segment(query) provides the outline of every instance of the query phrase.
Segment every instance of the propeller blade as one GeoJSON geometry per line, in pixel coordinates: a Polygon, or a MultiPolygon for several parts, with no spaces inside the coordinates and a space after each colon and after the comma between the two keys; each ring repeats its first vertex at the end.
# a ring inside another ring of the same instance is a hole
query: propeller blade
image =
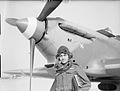
{"type": "Polygon", "coordinates": [[[7,17],[6,22],[11,25],[16,26],[16,21],[19,19],[13,18],[8,18],[7,17]]]}
{"type": "Polygon", "coordinates": [[[34,59],[34,55],[35,45],[35,41],[32,37],[32,39],[30,39],[30,86],[29,91],[31,91],[31,85],[32,75],[33,69],[34,59]]]}
{"type": "Polygon", "coordinates": [[[41,21],[45,20],[45,19],[51,12],[57,8],[57,6],[64,0],[48,0],[41,13],[40,14],[37,19],[41,21]]]}

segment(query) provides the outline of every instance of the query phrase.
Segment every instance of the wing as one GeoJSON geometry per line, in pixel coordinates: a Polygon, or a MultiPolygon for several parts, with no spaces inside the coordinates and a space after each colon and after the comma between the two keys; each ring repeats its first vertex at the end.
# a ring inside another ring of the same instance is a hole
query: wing
{"type": "MultiPolygon", "coordinates": [[[[53,79],[54,77],[54,69],[48,69],[44,67],[42,68],[36,68],[33,70],[33,74],[32,77],[36,77],[40,78],[41,77],[45,78],[49,78],[53,79]]],[[[30,72],[29,69],[27,69],[21,70],[23,69],[19,70],[21,69],[18,69],[14,70],[9,70],[2,73],[13,75],[11,76],[15,76],[16,74],[17,78],[19,75],[19,77],[26,76],[30,76],[30,72]]]]}
{"type": "Polygon", "coordinates": [[[105,69],[107,73],[107,74],[116,76],[120,76],[120,58],[115,58],[113,59],[106,59],[105,64],[105,69]]]}
{"type": "Polygon", "coordinates": [[[120,58],[105,58],[103,59],[97,60],[93,62],[89,63],[89,69],[85,69],[86,73],[91,76],[94,76],[94,78],[105,77],[120,77],[120,58]]]}

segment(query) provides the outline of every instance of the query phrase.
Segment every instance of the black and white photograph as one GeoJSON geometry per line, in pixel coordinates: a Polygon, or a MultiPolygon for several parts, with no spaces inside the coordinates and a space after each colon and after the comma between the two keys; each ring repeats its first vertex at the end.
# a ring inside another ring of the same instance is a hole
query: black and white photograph
{"type": "Polygon", "coordinates": [[[120,0],[0,0],[0,91],[120,91],[120,0]]]}

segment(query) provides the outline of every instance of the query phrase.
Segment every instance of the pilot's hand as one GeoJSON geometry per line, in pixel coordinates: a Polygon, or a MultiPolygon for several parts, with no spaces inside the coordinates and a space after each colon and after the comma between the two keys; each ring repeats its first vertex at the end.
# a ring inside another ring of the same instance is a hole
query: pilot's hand
{"type": "Polygon", "coordinates": [[[44,65],[46,68],[50,68],[54,67],[54,64],[48,64],[44,65]]]}

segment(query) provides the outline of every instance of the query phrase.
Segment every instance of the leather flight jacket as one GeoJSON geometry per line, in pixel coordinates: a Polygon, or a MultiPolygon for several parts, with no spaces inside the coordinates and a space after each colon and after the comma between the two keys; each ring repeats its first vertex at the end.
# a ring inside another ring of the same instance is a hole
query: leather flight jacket
{"type": "Polygon", "coordinates": [[[80,67],[77,63],[73,62],[70,60],[65,64],[64,65],[60,64],[55,64],[55,66],[54,66],[56,69],[56,74],[55,79],[52,86],[50,91],[89,91],[89,90],[91,86],[91,84],[88,78],[85,73],[82,69],[82,67],[80,67]]]}

